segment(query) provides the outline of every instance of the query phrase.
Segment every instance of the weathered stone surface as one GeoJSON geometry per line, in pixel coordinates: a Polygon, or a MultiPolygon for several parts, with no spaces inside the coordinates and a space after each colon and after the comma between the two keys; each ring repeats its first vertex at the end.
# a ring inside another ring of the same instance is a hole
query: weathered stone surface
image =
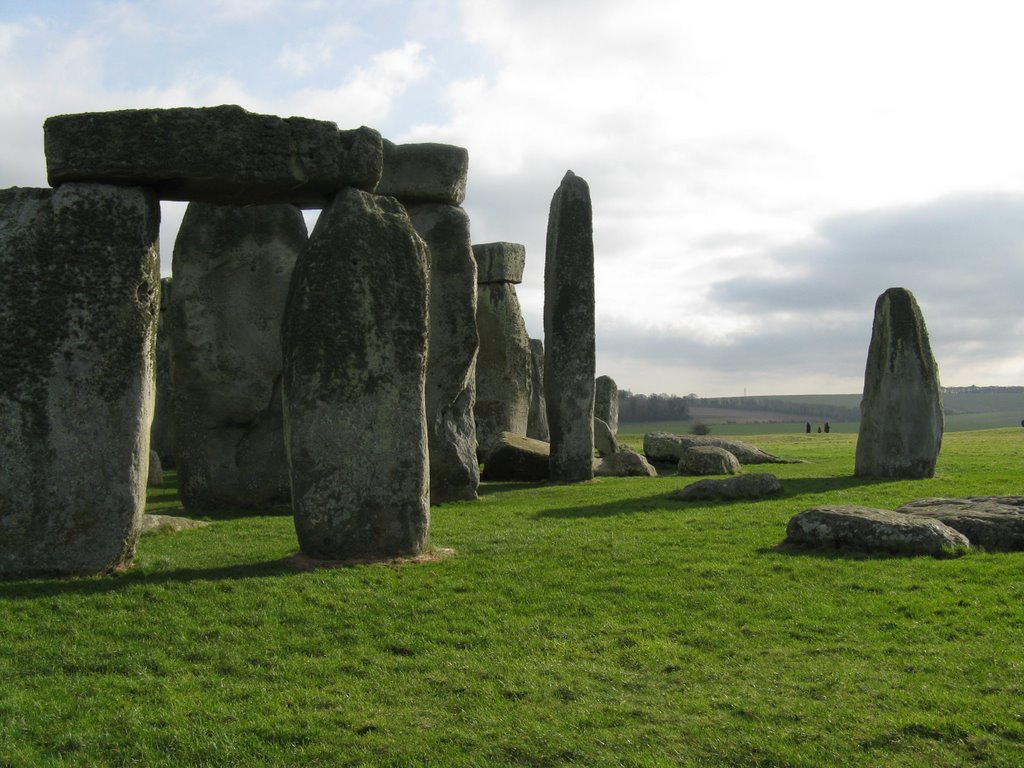
{"type": "Polygon", "coordinates": [[[522,282],[526,255],[525,246],[519,243],[505,242],[492,242],[494,243],[478,244],[473,246],[473,251],[478,267],[478,283],[482,284],[499,283],[509,283],[518,284],[522,282]]]}
{"type": "Polygon", "coordinates": [[[529,344],[531,356],[531,397],[526,436],[547,442],[550,436],[547,420],[546,402],[544,396],[544,352],[543,341],[539,339],[529,339],[529,344]]]}
{"type": "Polygon", "coordinates": [[[692,436],[667,433],[647,433],[644,437],[644,452],[649,461],[677,463],[687,449],[703,446],[711,446],[724,449],[735,456],[741,464],[780,463],[798,463],[769,454],[747,443],[710,436],[692,436]]]}
{"type": "Polygon", "coordinates": [[[392,198],[346,189],[322,213],[293,274],[283,328],[284,410],[295,524],[301,549],[309,556],[324,559],[415,554],[427,547],[429,530],[429,475],[424,393],[427,358],[429,252],[415,232],[402,205],[392,198]]]}
{"type": "Polygon", "coordinates": [[[142,516],[141,527],[141,534],[166,533],[172,533],[187,530],[208,527],[209,522],[178,516],[153,514],[147,513],[142,516]]]}
{"type": "Polygon", "coordinates": [[[548,443],[505,431],[500,435],[495,447],[485,460],[482,479],[486,481],[538,481],[550,479],[549,457],[550,453],[548,443]]]}
{"type": "Polygon", "coordinates": [[[780,493],[783,489],[777,477],[769,473],[753,473],[724,479],[706,479],[695,482],[671,494],[670,498],[686,501],[703,500],[724,500],[757,499],[780,493]]]}
{"type": "Polygon", "coordinates": [[[613,435],[617,435],[619,414],[618,389],[614,379],[603,374],[595,379],[595,417],[600,419],[608,425],[613,435]]]}
{"type": "Polygon", "coordinates": [[[970,545],[964,535],[938,521],[891,511],[851,505],[814,507],[797,514],[788,523],[785,543],[816,548],[848,548],[908,555],[930,555],[938,557],[959,554],[970,545]]]}
{"type": "Polygon", "coordinates": [[[394,196],[406,203],[425,202],[441,203],[457,206],[464,202],[468,172],[469,158],[467,149],[452,145],[432,143],[398,144],[383,140],[383,171],[376,189],[377,194],[394,196]]]}
{"type": "Polygon", "coordinates": [[[164,481],[163,467],[159,455],[155,450],[151,449],[149,455],[149,459],[147,479],[147,485],[150,487],[158,487],[163,485],[164,481]]]}
{"type": "Polygon", "coordinates": [[[677,465],[679,475],[700,475],[735,474],[741,471],[740,463],[734,454],[721,447],[705,445],[706,446],[693,446],[683,450],[677,465]]]}
{"type": "Polygon", "coordinates": [[[1024,551],[1024,496],[981,496],[962,499],[952,498],[932,498],[916,500],[897,508],[896,512],[914,515],[940,521],[967,537],[972,545],[982,547],[990,551],[1024,551]]]}
{"type": "Polygon", "coordinates": [[[855,464],[855,476],[862,477],[914,479],[933,476],[943,434],[944,418],[937,365],[932,355],[925,323],[915,298],[905,288],[890,288],[877,299],[866,368],[855,464]]]}
{"type": "Polygon", "coordinates": [[[615,453],[603,458],[595,464],[594,471],[595,476],[644,476],[657,477],[657,470],[647,462],[643,456],[629,449],[621,449],[615,453]]]}
{"type": "Polygon", "coordinates": [[[476,498],[479,481],[476,429],[474,415],[478,339],[476,319],[477,303],[476,264],[471,251],[469,219],[463,209],[449,205],[427,203],[406,206],[412,225],[428,246],[430,255],[429,290],[429,339],[425,397],[429,449],[430,499],[432,504],[476,498]]]}
{"type": "Polygon", "coordinates": [[[174,467],[174,443],[172,381],[172,362],[170,317],[170,299],[172,291],[172,278],[163,278],[160,282],[160,299],[157,332],[155,368],[156,372],[156,389],[153,420],[151,431],[151,447],[161,458],[162,466],[174,467]]]}
{"type": "Polygon", "coordinates": [[[289,503],[290,493],[281,408],[281,328],[292,269],[308,238],[302,213],[292,205],[226,206],[193,203],[188,206],[176,240],[173,259],[174,286],[169,319],[172,328],[173,396],[178,484],[183,506],[192,513],[228,508],[266,508],[289,503]]]}
{"type": "Polygon", "coordinates": [[[478,285],[477,327],[479,336],[479,351],[476,369],[476,401],[474,412],[477,427],[478,455],[485,458],[496,446],[503,431],[526,436],[531,399],[531,355],[528,336],[514,285],[505,283],[478,285]]]}
{"type": "Polygon", "coordinates": [[[0,396],[0,577],[100,573],[128,565],[134,555],[145,498],[154,384],[154,355],[159,294],[158,199],[147,190],[94,184],[66,184],[58,190],[10,189],[0,193],[0,396]]]}
{"type": "Polygon", "coordinates": [[[593,421],[594,443],[597,453],[602,457],[607,457],[618,452],[619,448],[616,438],[608,424],[599,418],[595,417],[593,421]]]}
{"type": "Polygon", "coordinates": [[[545,336],[545,392],[551,441],[551,478],[559,482],[577,482],[592,479],[595,357],[594,255],[591,199],[588,184],[569,170],[552,198],[548,222],[545,264],[544,328],[545,336]]]}
{"type": "Polygon", "coordinates": [[[162,199],[195,201],[233,205],[290,203],[304,207],[323,207],[340,188],[355,187],[372,191],[380,179],[383,161],[382,141],[379,133],[369,128],[340,131],[335,123],[298,117],[285,118],[251,113],[235,105],[202,108],[146,109],[62,115],[48,118],[44,124],[44,140],[49,184],[56,186],[73,180],[145,185],[154,188],[162,199]]]}

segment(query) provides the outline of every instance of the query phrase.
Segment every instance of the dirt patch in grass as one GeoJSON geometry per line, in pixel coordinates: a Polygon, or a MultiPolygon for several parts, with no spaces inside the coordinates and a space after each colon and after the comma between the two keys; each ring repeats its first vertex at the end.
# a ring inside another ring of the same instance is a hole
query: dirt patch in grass
{"type": "Polygon", "coordinates": [[[341,560],[325,560],[313,558],[301,552],[296,553],[285,558],[282,562],[297,571],[310,571],[319,568],[336,568],[379,564],[391,567],[396,567],[404,565],[437,562],[444,560],[455,555],[457,550],[450,548],[434,548],[429,551],[419,555],[384,558],[353,558],[341,560]]]}

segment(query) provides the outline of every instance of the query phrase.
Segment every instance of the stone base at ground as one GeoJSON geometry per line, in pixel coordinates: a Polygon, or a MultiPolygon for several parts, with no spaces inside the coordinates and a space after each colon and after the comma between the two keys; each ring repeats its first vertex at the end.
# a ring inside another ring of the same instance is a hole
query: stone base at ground
{"type": "Polygon", "coordinates": [[[754,473],[726,479],[706,479],[691,484],[671,494],[670,498],[683,501],[706,500],[753,500],[783,492],[782,485],[775,475],[767,473],[754,473]]]}
{"type": "Polygon", "coordinates": [[[930,498],[913,501],[898,508],[897,512],[939,521],[967,537],[971,544],[992,551],[1024,551],[1024,496],[987,497],[949,498],[930,498]]]}
{"type": "Polygon", "coordinates": [[[550,475],[549,457],[551,448],[548,443],[504,431],[500,436],[496,446],[486,458],[481,478],[485,481],[540,481],[549,479],[550,475]]]}
{"type": "Polygon", "coordinates": [[[937,557],[954,556],[966,550],[971,545],[966,536],[941,522],[920,516],[886,510],[850,505],[811,508],[797,514],[788,523],[785,544],[821,549],[837,549],[844,548],[903,555],[929,555],[937,557]]]}
{"type": "Polygon", "coordinates": [[[683,475],[703,475],[736,474],[741,471],[740,461],[726,449],[715,446],[695,446],[683,450],[677,464],[678,474],[683,475]]]}

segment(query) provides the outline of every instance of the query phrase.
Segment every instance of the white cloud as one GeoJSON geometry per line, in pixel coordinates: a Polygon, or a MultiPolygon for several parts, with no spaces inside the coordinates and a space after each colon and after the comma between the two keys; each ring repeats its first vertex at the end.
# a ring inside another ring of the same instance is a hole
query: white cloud
{"type": "Polygon", "coordinates": [[[357,32],[353,26],[346,24],[328,26],[325,30],[309,30],[299,43],[286,42],[277,58],[277,64],[288,73],[297,76],[302,76],[331,64],[335,61],[337,48],[355,36],[357,32]]]}

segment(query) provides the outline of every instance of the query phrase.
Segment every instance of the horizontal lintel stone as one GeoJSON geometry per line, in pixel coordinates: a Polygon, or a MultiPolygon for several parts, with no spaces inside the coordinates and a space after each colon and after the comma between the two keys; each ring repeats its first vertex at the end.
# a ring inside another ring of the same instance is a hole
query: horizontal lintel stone
{"type": "Polygon", "coordinates": [[[525,265],[526,252],[523,244],[508,242],[494,242],[473,245],[472,250],[477,262],[478,272],[477,282],[481,284],[492,283],[504,283],[521,284],[525,265]]]}
{"type": "Polygon", "coordinates": [[[464,148],[452,145],[433,143],[396,144],[383,140],[384,159],[382,176],[376,190],[377,194],[393,196],[405,203],[417,203],[434,202],[460,206],[465,198],[469,161],[468,151],[464,148]]]}

